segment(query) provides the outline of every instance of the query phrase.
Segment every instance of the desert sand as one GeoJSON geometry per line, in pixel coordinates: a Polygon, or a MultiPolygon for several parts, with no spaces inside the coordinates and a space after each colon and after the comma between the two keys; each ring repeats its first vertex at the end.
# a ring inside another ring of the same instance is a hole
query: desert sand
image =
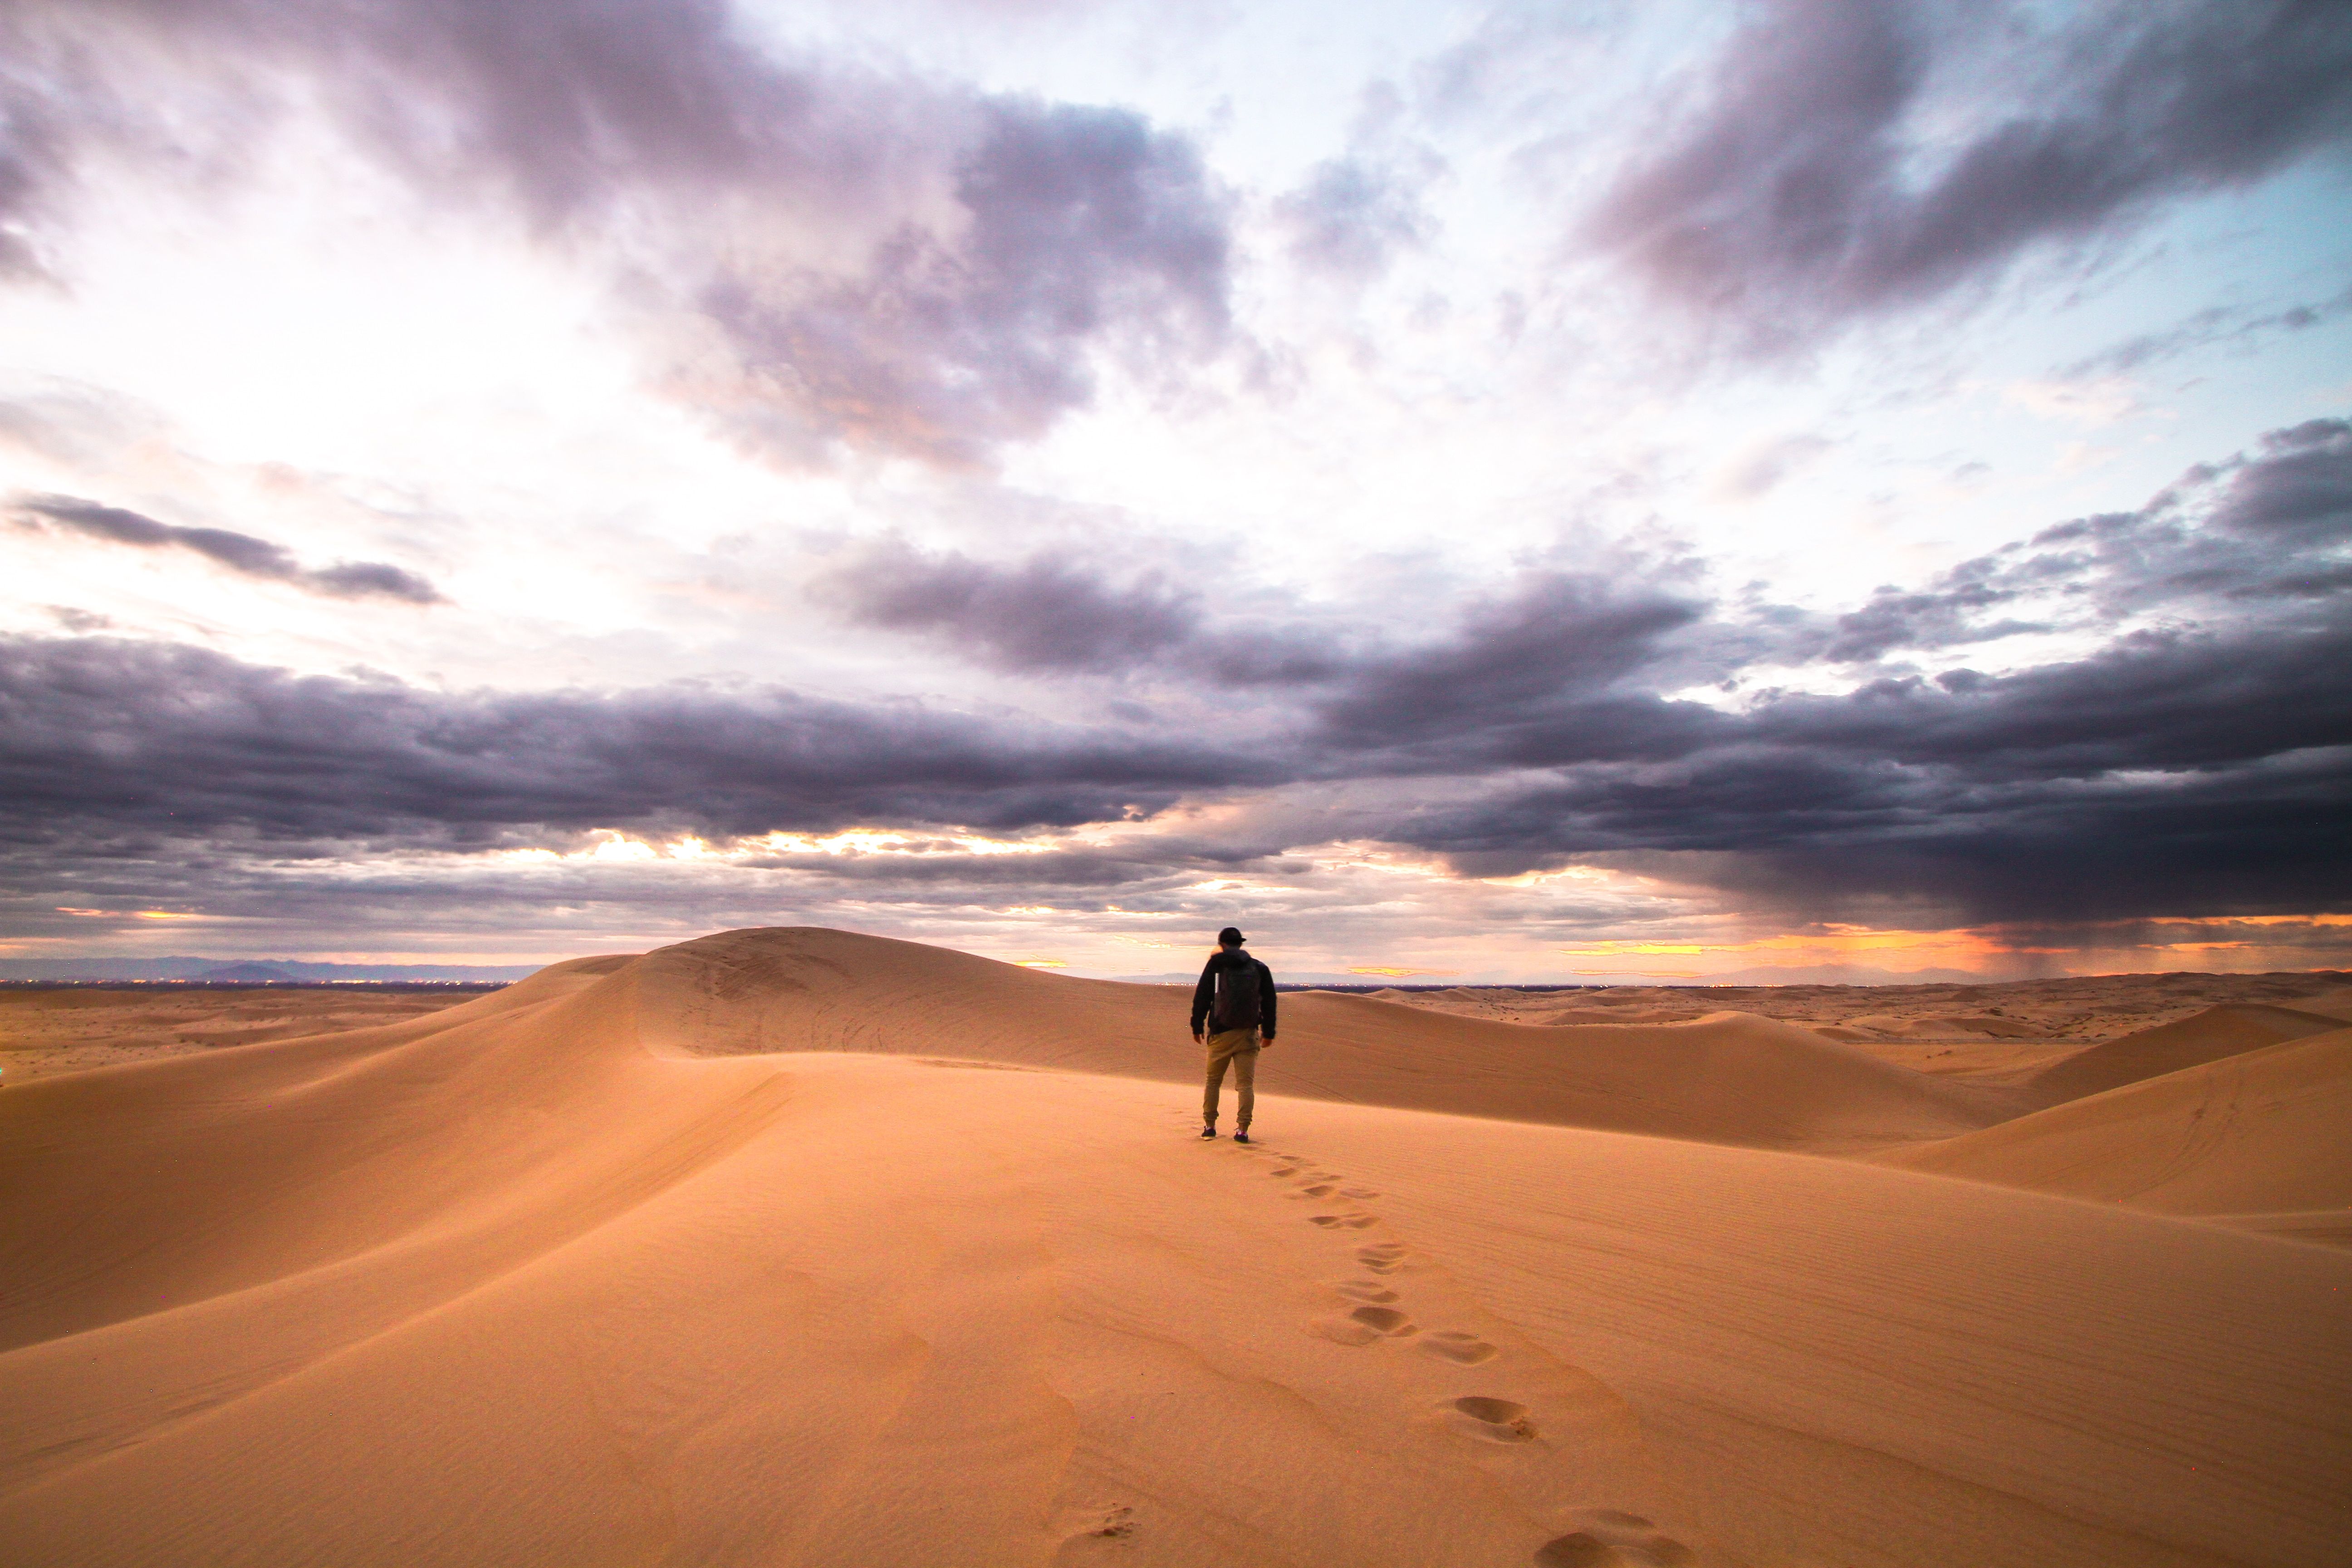
{"type": "Polygon", "coordinates": [[[1705,1006],[1687,1018],[1535,1022],[1360,996],[1293,993],[1260,1072],[1259,1145],[1202,1142],[1183,991],[1061,978],[882,938],[782,929],[558,965],[513,988],[412,1017],[43,1077],[0,1093],[0,1561],[32,1563],[1457,1564],[2341,1564],[2352,1544],[2352,1251],[2339,1246],[2352,1033],[2339,981],[2268,977],[2268,991],[2169,987],[2000,1047],[2041,1053],[1977,1071],[1924,1071],[1885,1027],[1705,1006]]]}
{"type": "Polygon", "coordinates": [[[0,1073],[13,1085],[52,1074],[406,1019],[473,999],[482,988],[395,986],[208,987],[126,984],[0,988],[0,1073]]]}

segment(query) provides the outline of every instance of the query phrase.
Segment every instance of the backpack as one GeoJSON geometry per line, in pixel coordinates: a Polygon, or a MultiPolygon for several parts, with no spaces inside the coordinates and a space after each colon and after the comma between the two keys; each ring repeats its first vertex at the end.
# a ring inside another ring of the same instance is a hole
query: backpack
{"type": "Polygon", "coordinates": [[[1260,1023],[1259,967],[1255,960],[1237,954],[1238,960],[1216,970],[1211,1021],[1218,1032],[1256,1028],[1260,1023]]]}

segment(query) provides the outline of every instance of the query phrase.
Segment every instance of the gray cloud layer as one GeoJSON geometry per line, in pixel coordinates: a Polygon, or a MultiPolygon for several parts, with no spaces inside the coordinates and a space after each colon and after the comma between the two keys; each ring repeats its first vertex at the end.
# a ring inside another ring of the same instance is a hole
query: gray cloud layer
{"type": "MultiPolygon", "coordinates": [[[[1967,640],[1975,623],[2053,582],[2120,630],[2097,655],[1999,674],[1884,672],[1841,696],[1766,692],[1738,709],[1669,698],[1722,614],[1674,585],[1543,572],[1493,602],[1470,604],[1443,639],[1402,648],[1368,637],[1279,681],[1220,687],[1215,626],[1195,630],[1182,598],[1149,584],[1118,587],[1037,563],[1006,568],[908,553],[866,558],[844,579],[868,621],[960,638],[1003,662],[1087,679],[1184,651],[1195,696],[1251,692],[1249,734],[1041,723],[910,704],[830,702],[780,688],[449,694],[380,680],[296,677],[190,648],[104,638],[16,638],[0,647],[0,774],[19,865],[61,868],[184,837],[221,843],[450,846],[534,843],[594,827],[739,835],[883,825],[1012,832],[1148,817],[1181,799],[1314,781],[1376,785],[1347,832],[1417,846],[1495,875],[1591,856],[1729,855],[1720,872],[1794,905],[1867,899],[1976,919],[2085,919],[2311,910],[2352,899],[2352,425],[2327,419],[2276,432],[2252,452],[2196,469],[2138,511],[2062,524],[1917,595],[1893,594],[1842,622],[1788,624],[1773,658],[1882,656],[1967,640]]],[[[1145,877],[1131,847],[1106,868],[1074,851],[1053,874],[1078,880],[1145,877]]],[[[1159,854],[1197,861],[1203,847],[1170,842],[1159,854]]]]}
{"type": "Polygon", "coordinates": [[[137,548],[187,550],[239,574],[287,584],[307,592],[340,598],[384,597],[424,605],[445,601],[429,581],[392,564],[375,562],[344,562],[322,568],[304,568],[284,546],[227,529],[174,527],[131,510],[73,497],[55,495],[22,495],[9,502],[18,519],[137,548]]]}
{"type": "Polygon", "coordinates": [[[2249,183],[2318,149],[2342,149],[2352,133],[2352,11],[2332,0],[2227,0],[2176,5],[2097,4],[2080,8],[2057,36],[2022,43],[2042,22],[2012,6],[1944,7],[1870,0],[1773,0],[1726,44],[1696,118],[1675,122],[1659,151],[1622,172],[1584,219],[1583,237],[1626,258],[1661,293],[1721,323],[1751,350],[1796,347],[1843,323],[1997,275],[2034,245],[2081,240],[2165,197],[2249,183]],[[1937,90],[1946,71],[1962,74],[1979,53],[1992,53],[2000,68],[1976,71],[1966,104],[1937,90]],[[1946,121],[1957,111],[1967,126],[1956,136],[1946,121]]]}

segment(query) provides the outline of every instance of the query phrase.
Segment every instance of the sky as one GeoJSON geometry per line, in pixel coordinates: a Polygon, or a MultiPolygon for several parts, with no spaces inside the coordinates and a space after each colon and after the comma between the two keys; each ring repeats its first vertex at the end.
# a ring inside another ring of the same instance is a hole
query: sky
{"type": "Polygon", "coordinates": [[[1522,982],[2050,974],[2352,966],[2352,8],[2324,2],[1099,5],[1085,0],[78,0],[0,2],[0,958],[203,955],[508,963],[635,950],[734,926],[835,925],[1091,975],[1181,973],[1228,922],[1281,972],[1522,982]]]}

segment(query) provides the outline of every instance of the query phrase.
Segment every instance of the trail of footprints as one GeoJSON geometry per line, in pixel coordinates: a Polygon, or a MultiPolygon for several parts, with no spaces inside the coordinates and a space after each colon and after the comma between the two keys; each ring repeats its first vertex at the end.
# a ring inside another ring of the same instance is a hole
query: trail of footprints
{"type": "MultiPolygon", "coordinates": [[[[1348,1280],[1334,1287],[1341,1296],[1359,1304],[1344,1313],[1315,1321],[1312,1331],[1345,1345],[1370,1345],[1384,1340],[1410,1341],[1423,1353],[1463,1366],[1486,1363],[1500,1353],[1496,1346],[1470,1332],[1450,1330],[1422,1331],[1400,1303],[1400,1294],[1381,1281],[1402,1268],[1410,1249],[1397,1241],[1378,1241],[1358,1247],[1354,1258],[1371,1279],[1348,1280]]],[[[1685,1568],[1698,1560],[1688,1546],[1661,1532],[1650,1519],[1617,1510],[1580,1510],[1574,1518],[1580,1527],[1544,1544],[1533,1556],[1538,1568],[1685,1568]]],[[[1505,1445],[1532,1443],[1540,1434],[1527,1407],[1508,1399],[1475,1394],[1441,1402],[1436,1414],[1448,1428],[1470,1439],[1505,1445]]],[[[1317,1203],[1370,1200],[1381,1195],[1372,1188],[1342,1184],[1345,1179],[1296,1156],[1265,1152],[1276,1181],[1306,1180],[1286,1194],[1295,1201],[1317,1203]]],[[[1353,1209],[1307,1215],[1307,1223],[1328,1230],[1363,1230],[1379,1223],[1377,1215],[1353,1209]]]]}

